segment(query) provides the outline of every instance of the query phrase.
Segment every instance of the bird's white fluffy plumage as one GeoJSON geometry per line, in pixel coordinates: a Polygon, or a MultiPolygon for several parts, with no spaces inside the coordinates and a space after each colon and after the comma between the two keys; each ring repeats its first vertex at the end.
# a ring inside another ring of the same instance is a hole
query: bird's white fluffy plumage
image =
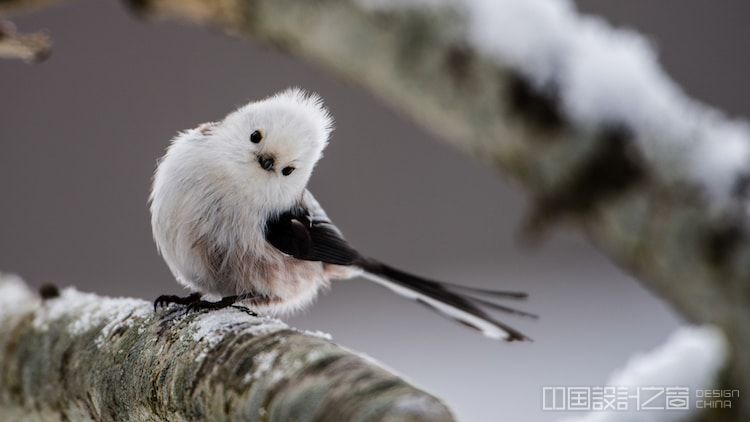
{"type": "Polygon", "coordinates": [[[159,161],[150,198],[153,235],[159,250],[177,280],[186,287],[215,296],[223,296],[254,292],[281,297],[281,301],[269,310],[288,311],[304,305],[313,299],[319,288],[328,284],[322,263],[302,262],[287,266],[289,258],[265,242],[263,232],[267,219],[275,213],[290,208],[303,199],[307,182],[328,141],[334,123],[331,116],[318,96],[295,88],[241,107],[228,115],[220,122],[207,124],[181,133],[172,140],[165,156],[159,161]],[[266,171],[257,164],[259,153],[273,156],[276,163],[274,171],[266,171]],[[233,257],[243,261],[244,268],[228,268],[224,274],[213,274],[207,263],[217,267],[240,265],[229,261],[233,257]],[[264,138],[257,144],[250,142],[249,135],[258,129],[264,138]],[[295,170],[287,176],[281,174],[282,169],[291,166],[295,170]]]}

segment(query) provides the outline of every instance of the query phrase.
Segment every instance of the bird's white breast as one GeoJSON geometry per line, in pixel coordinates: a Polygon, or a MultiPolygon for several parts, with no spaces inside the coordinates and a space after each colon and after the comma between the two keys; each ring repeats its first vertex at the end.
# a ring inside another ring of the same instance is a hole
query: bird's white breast
{"type": "Polygon", "coordinates": [[[173,142],[164,158],[160,162],[154,177],[151,205],[153,235],[160,252],[177,280],[190,289],[215,296],[226,296],[247,293],[256,293],[279,299],[270,310],[283,311],[295,309],[311,301],[320,288],[329,285],[325,265],[319,262],[302,261],[283,254],[265,241],[264,233],[266,221],[273,211],[268,209],[269,198],[258,182],[240,177],[211,157],[212,150],[194,144],[202,141],[200,131],[192,130],[182,134],[173,142]]]}

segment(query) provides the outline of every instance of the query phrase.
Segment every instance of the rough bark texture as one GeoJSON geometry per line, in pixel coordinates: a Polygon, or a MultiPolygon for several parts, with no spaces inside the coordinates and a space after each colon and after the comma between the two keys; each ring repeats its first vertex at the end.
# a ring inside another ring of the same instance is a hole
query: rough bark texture
{"type": "Polygon", "coordinates": [[[211,420],[306,421],[450,421],[452,417],[448,409],[437,399],[416,389],[394,375],[355,353],[337,346],[321,335],[297,331],[274,319],[255,317],[238,308],[184,315],[177,306],[154,313],[150,303],[133,299],[115,299],[66,290],[58,298],[54,288],[42,292],[50,298],[42,300],[16,278],[0,275],[0,420],[211,420]]]}

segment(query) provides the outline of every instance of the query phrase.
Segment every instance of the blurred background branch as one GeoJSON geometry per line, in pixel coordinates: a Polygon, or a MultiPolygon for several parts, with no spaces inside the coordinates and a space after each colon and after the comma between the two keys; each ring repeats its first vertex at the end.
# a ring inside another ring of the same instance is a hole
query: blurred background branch
{"type": "Polygon", "coordinates": [[[252,316],[240,307],[214,312],[185,315],[182,309],[174,307],[154,313],[151,303],[135,299],[109,298],[66,289],[58,293],[54,287],[43,288],[41,299],[16,277],[0,274],[0,406],[4,420],[254,420],[281,421],[297,420],[398,421],[450,421],[452,417],[448,409],[437,399],[416,389],[371,361],[333,344],[324,334],[300,332],[275,319],[252,316]]]}

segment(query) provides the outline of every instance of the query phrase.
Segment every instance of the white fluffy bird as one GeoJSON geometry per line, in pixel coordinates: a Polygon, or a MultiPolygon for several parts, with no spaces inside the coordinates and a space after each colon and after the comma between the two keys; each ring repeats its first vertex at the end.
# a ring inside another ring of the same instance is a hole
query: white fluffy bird
{"type": "Polygon", "coordinates": [[[347,242],[306,187],[315,165],[321,157],[333,127],[333,120],[319,96],[296,89],[290,89],[266,99],[248,104],[231,113],[220,122],[208,123],[181,133],[173,139],[165,155],[158,163],[150,198],[152,230],[157,247],[178,282],[195,292],[187,297],[164,295],[156,299],[155,306],[173,303],[188,305],[189,309],[217,309],[240,302],[258,310],[277,313],[293,311],[310,303],[321,289],[329,286],[331,280],[352,278],[361,275],[496,339],[527,340],[526,336],[490,316],[483,308],[499,310],[519,315],[534,316],[491,302],[488,297],[524,298],[525,293],[493,291],[437,282],[406,273],[361,254],[347,242]],[[202,300],[203,295],[223,298],[215,302],[202,300]]]}

